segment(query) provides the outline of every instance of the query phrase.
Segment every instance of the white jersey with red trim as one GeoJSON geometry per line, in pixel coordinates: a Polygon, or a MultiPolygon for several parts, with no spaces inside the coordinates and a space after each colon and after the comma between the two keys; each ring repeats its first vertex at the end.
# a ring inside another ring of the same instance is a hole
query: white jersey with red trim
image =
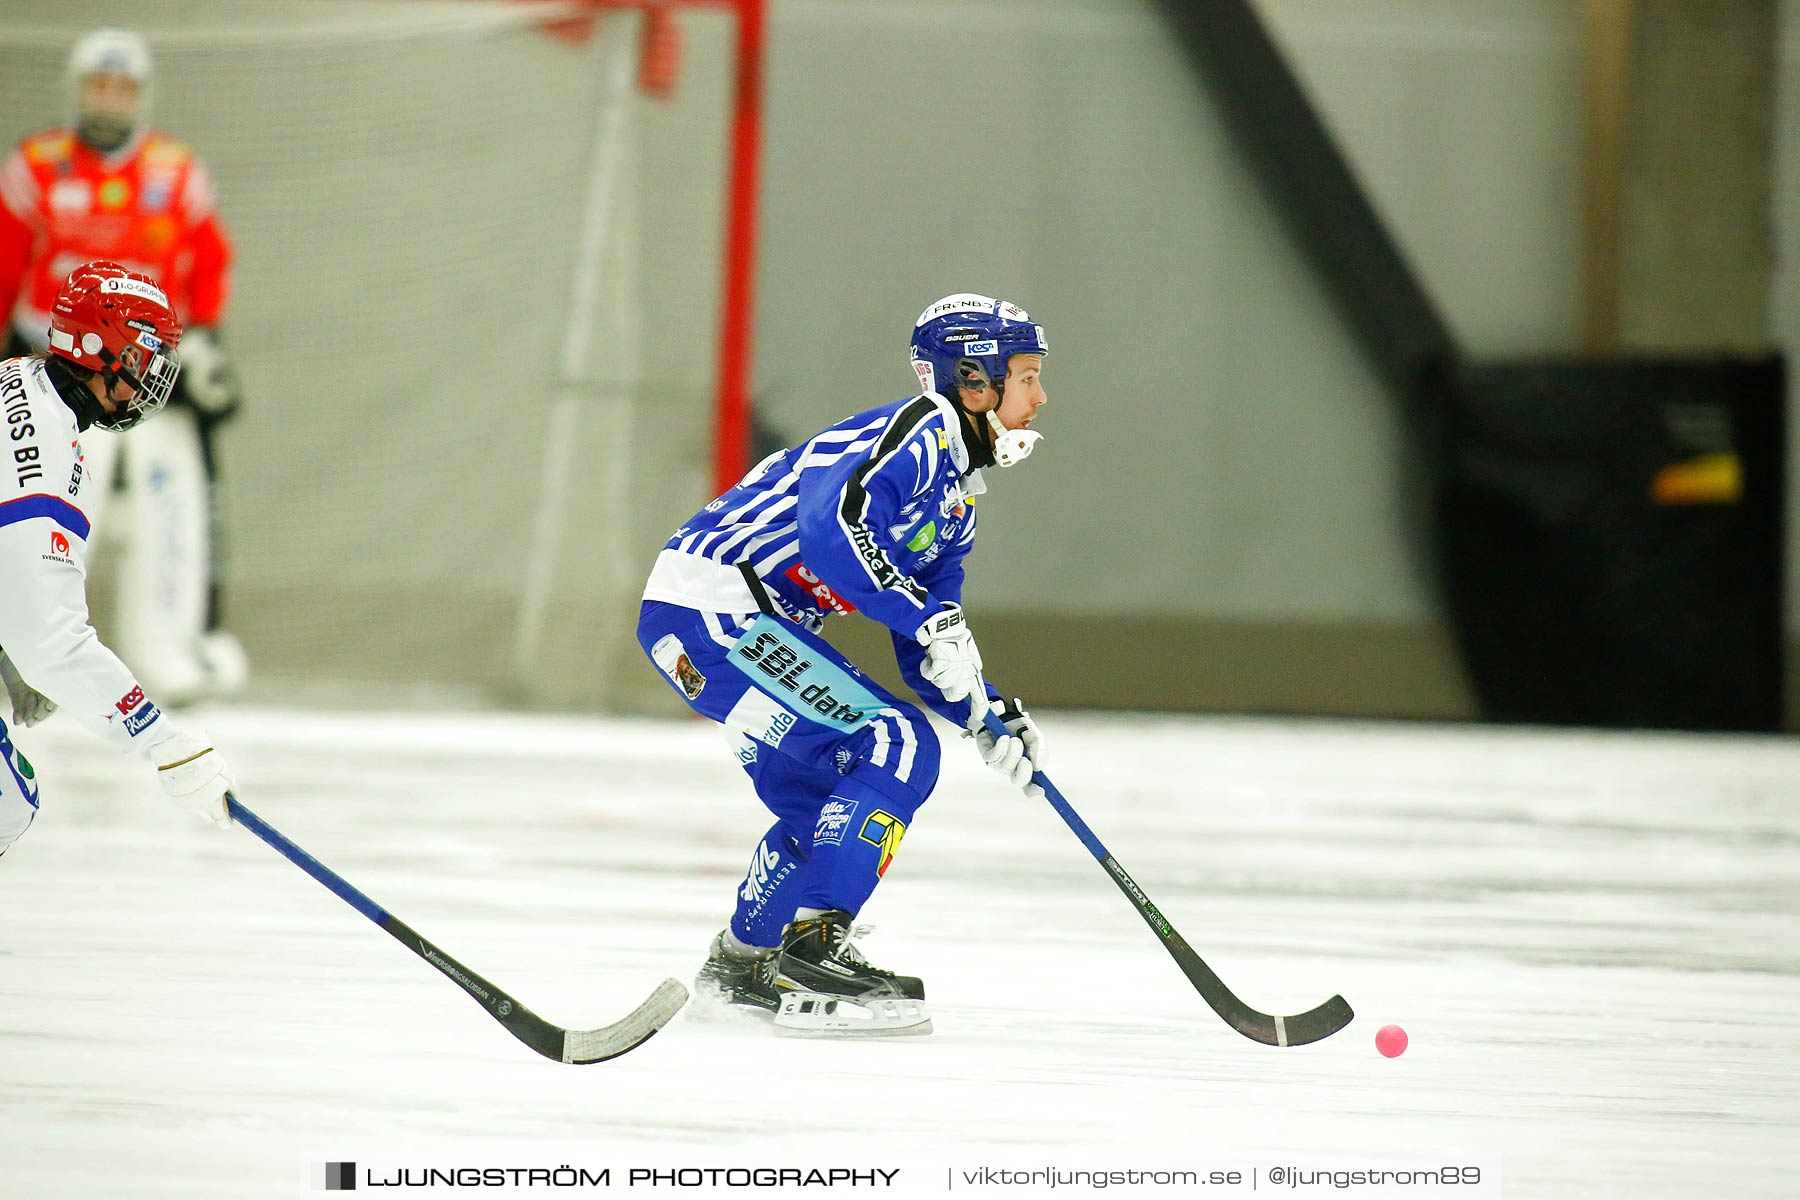
{"type": "Polygon", "coordinates": [[[25,681],[101,737],[148,760],[150,747],[174,731],[128,669],[100,640],[90,624],[85,594],[85,557],[90,526],[85,510],[82,455],[75,415],[56,392],[40,359],[18,358],[0,362],[0,552],[0,645],[25,681]]]}

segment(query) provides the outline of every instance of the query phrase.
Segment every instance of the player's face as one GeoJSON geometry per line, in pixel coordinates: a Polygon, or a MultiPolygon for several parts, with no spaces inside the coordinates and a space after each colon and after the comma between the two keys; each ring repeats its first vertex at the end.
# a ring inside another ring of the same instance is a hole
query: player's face
{"type": "Polygon", "coordinates": [[[997,414],[1002,424],[1009,430],[1028,428],[1047,399],[1041,380],[1043,356],[1038,354],[1017,354],[1009,359],[1007,379],[997,414]]]}
{"type": "Polygon", "coordinates": [[[965,406],[970,412],[979,414],[998,408],[997,415],[1006,429],[1013,430],[1028,427],[1047,398],[1041,382],[1042,354],[1017,354],[1010,357],[1003,400],[990,384],[984,383],[979,389],[964,387],[962,391],[965,406]]]}
{"type": "Polygon", "coordinates": [[[114,382],[109,390],[109,397],[114,405],[114,412],[124,411],[137,397],[138,393],[136,389],[121,380],[114,382]]]}
{"type": "Polygon", "coordinates": [[[99,401],[102,409],[110,417],[125,411],[136,397],[137,393],[133,387],[121,380],[115,380],[109,388],[99,373],[89,377],[86,382],[90,390],[99,401]]]}
{"type": "Polygon", "coordinates": [[[105,118],[128,123],[135,117],[139,94],[138,84],[129,76],[114,72],[100,72],[84,77],[80,93],[80,110],[85,116],[105,118]]]}

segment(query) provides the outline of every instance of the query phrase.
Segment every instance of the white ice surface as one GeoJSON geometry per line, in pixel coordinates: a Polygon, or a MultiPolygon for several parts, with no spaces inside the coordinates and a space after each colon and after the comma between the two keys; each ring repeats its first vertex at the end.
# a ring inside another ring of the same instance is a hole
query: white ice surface
{"type": "MultiPolygon", "coordinates": [[[[1360,1014],[1346,1031],[1313,1047],[1274,1050],[1244,1040],[1213,1017],[1085,850],[1049,808],[1007,792],[961,743],[870,906],[872,960],[927,978],[935,1035],[870,1044],[799,1042],[685,1016],[631,1055],[596,1067],[553,1065],[519,1046],[457,989],[243,830],[215,831],[161,804],[149,775],[59,719],[18,739],[40,768],[45,811],[0,866],[0,1197],[268,1197],[303,1195],[310,1164],[344,1159],[533,1166],[618,1162],[899,1166],[913,1185],[946,1186],[946,1168],[1130,1165],[1151,1169],[1269,1168],[1274,1163],[1492,1164],[1512,1197],[1800,1196],[1800,745],[1784,740],[1606,735],[1336,723],[1079,717],[1050,716],[1052,778],[1151,897],[1244,1000],[1269,1012],[1299,1012],[1341,991],[1360,1014]],[[1390,1021],[1412,1035],[1403,1058],[1378,1057],[1371,1038],[1390,1021]]],[[[238,708],[203,715],[254,809],[403,919],[551,1020],[588,1027],[618,1019],[667,974],[689,979],[767,822],[713,729],[699,724],[477,716],[323,714],[238,708]]]]}

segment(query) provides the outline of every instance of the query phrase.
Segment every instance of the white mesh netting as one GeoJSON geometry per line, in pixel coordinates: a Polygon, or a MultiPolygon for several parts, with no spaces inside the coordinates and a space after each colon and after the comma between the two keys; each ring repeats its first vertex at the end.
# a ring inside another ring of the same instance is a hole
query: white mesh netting
{"type": "Polygon", "coordinates": [[[177,3],[8,0],[8,35],[0,41],[0,102],[6,142],[67,119],[64,61],[75,36],[105,23],[137,29],[156,56],[155,125],[192,143],[211,167],[239,260],[225,329],[246,381],[248,405],[222,440],[231,539],[227,611],[262,680],[364,679],[459,685],[543,703],[621,706],[659,694],[649,672],[614,670],[636,653],[629,634],[640,580],[665,535],[707,497],[717,352],[733,18],[710,8],[682,11],[682,70],[674,99],[658,102],[637,93],[639,13],[609,12],[585,42],[547,35],[541,22],[568,5],[415,0],[181,0],[177,3]]]}

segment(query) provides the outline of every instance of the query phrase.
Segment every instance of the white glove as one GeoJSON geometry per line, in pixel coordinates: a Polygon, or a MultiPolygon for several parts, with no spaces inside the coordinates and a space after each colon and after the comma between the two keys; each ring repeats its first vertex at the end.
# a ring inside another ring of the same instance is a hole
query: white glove
{"type": "Polygon", "coordinates": [[[987,765],[1007,778],[1009,782],[1034,796],[1041,795],[1041,789],[1032,782],[1033,773],[1043,771],[1045,739],[1020,699],[1015,698],[1010,701],[992,700],[987,709],[997,715],[1012,736],[997,738],[986,729],[985,724],[974,729],[973,733],[982,756],[987,765]]]}
{"type": "Polygon", "coordinates": [[[215,330],[204,325],[187,329],[177,346],[181,369],[180,377],[187,396],[201,412],[210,417],[223,418],[235,412],[242,400],[241,383],[234,365],[215,330]]]}
{"type": "MultiPolygon", "coordinates": [[[[919,670],[924,679],[940,691],[947,702],[953,704],[985,695],[985,686],[981,677],[982,660],[959,604],[946,604],[941,611],[926,620],[915,635],[927,652],[919,670]]],[[[979,708],[972,704],[972,710],[978,714],[979,708]]]]}
{"type": "Polygon", "coordinates": [[[9,696],[14,720],[20,727],[29,728],[42,721],[54,712],[57,706],[25,682],[4,652],[0,652],[0,679],[3,679],[9,696]]]}
{"type": "Polygon", "coordinates": [[[222,827],[233,824],[225,803],[226,793],[235,787],[235,781],[221,754],[215,750],[202,730],[177,730],[151,748],[151,758],[157,769],[159,783],[169,799],[222,827]]]}

